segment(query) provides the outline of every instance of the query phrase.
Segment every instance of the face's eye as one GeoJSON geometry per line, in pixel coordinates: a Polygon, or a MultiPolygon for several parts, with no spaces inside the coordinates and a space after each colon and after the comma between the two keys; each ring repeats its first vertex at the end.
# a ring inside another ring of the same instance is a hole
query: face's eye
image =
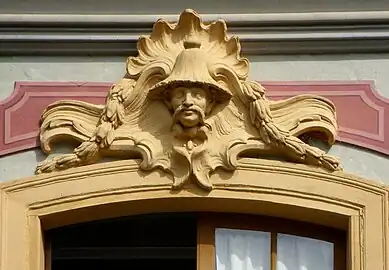
{"type": "Polygon", "coordinates": [[[175,90],[174,88],[173,94],[173,98],[180,98],[184,97],[184,91],[185,93],[184,89],[180,88],[176,88],[175,90]]]}
{"type": "Polygon", "coordinates": [[[205,97],[205,93],[204,90],[200,89],[195,89],[193,93],[193,96],[197,99],[203,99],[205,97]]]}

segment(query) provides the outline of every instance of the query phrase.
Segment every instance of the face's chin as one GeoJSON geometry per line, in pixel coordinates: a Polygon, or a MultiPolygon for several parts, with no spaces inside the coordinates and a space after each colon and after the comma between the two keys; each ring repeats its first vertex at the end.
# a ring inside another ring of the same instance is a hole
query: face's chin
{"type": "Polygon", "coordinates": [[[179,118],[180,123],[185,127],[190,128],[195,126],[199,124],[200,123],[200,119],[198,113],[194,111],[189,110],[185,110],[181,112],[179,118]]]}

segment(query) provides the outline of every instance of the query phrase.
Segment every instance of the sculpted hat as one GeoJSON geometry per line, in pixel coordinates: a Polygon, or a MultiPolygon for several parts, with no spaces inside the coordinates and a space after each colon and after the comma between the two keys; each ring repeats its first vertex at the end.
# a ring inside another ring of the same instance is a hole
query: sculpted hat
{"type": "Polygon", "coordinates": [[[158,83],[148,91],[150,96],[157,97],[161,97],[168,91],[177,86],[187,86],[189,85],[201,87],[207,86],[216,102],[222,102],[230,99],[232,95],[229,90],[226,89],[221,86],[211,77],[207,64],[207,59],[206,55],[202,49],[200,49],[201,44],[187,41],[184,44],[185,49],[178,55],[171,73],[166,79],[158,83]]]}

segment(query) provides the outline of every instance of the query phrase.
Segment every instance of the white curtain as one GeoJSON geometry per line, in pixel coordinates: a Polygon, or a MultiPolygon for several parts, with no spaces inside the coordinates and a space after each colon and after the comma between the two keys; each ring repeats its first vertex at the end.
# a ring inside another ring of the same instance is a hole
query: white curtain
{"type": "MultiPolygon", "coordinates": [[[[270,270],[270,241],[270,233],[258,231],[223,229],[216,229],[215,235],[216,261],[216,270],[270,270]]],[[[332,243],[309,238],[295,236],[283,234],[277,234],[277,270],[333,270],[334,258],[334,248],[332,243]]]]}
{"type": "Polygon", "coordinates": [[[277,245],[277,270],[333,270],[334,258],[333,256],[334,252],[334,248],[332,243],[314,239],[282,234],[278,234],[277,245]]]}
{"type": "Polygon", "coordinates": [[[270,270],[270,233],[266,232],[242,230],[222,229],[216,229],[215,235],[216,261],[216,270],[270,270]]]}

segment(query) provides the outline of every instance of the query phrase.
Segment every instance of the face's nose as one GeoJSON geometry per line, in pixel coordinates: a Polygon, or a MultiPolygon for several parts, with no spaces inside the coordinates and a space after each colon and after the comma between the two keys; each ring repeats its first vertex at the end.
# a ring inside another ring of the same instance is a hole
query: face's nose
{"type": "Polygon", "coordinates": [[[193,97],[192,96],[190,92],[191,91],[187,91],[185,94],[183,102],[183,106],[188,107],[190,107],[194,105],[193,97]]]}

